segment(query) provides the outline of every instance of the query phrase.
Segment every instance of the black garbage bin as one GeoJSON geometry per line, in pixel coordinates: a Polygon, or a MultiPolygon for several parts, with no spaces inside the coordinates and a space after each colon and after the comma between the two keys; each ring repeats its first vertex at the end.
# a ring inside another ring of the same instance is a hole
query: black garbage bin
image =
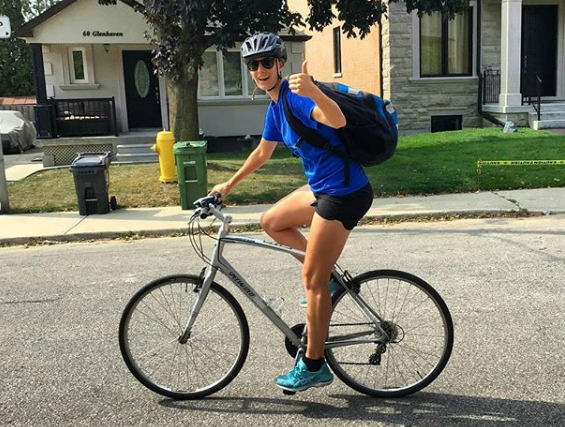
{"type": "Polygon", "coordinates": [[[73,174],[78,201],[80,215],[99,214],[106,214],[112,209],[116,209],[116,201],[115,197],[109,198],[108,194],[109,182],[109,167],[111,159],[111,152],[105,153],[79,153],[72,163],[70,169],[73,174]]]}

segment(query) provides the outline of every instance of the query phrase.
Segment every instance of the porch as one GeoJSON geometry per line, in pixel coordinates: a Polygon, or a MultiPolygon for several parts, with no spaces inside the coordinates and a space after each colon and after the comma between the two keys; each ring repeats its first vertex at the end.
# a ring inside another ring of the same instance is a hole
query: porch
{"type": "Polygon", "coordinates": [[[480,91],[482,110],[503,121],[512,121],[521,126],[529,126],[535,129],[560,128],[565,126],[565,17],[563,0],[495,0],[483,3],[481,62],[480,91]]]}
{"type": "Polygon", "coordinates": [[[115,135],[95,136],[73,137],[62,137],[54,139],[38,139],[35,144],[43,149],[43,167],[63,166],[70,165],[78,153],[111,152],[113,160],[123,163],[144,162],[158,162],[158,155],[148,149],[155,143],[157,130],[141,130],[121,133],[115,135]]]}
{"type": "Polygon", "coordinates": [[[543,90],[543,81],[537,73],[532,74],[535,83],[530,86],[535,89],[526,94],[522,94],[522,101],[520,106],[509,107],[500,105],[500,70],[491,70],[484,71],[480,79],[480,86],[483,111],[491,114],[504,122],[511,121],[520,126],[528,126],[535,130],[546,129],[565,128],[565,99],[560,99],[557,97],[546,97],[542,96],[543,90]]]}

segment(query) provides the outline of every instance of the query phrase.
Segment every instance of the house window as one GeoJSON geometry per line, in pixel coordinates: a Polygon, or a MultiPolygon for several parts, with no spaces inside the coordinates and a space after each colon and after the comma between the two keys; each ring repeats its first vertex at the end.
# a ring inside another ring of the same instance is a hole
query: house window
{"type": "Polygon", "coordinates": [[[217,97],[220,93],[218,71],[219,70],[218,65],[216,52],[205,52],[203,55],[203,65],[199,72],[199,89],[201,97],[217,97]]]}
{"type": "Polygon", "coordinates": [[[225,94],[227,96],[243,96],[243,88],[242,69],[240,56],[240,52],[228,52],[223,57],[224,82],[225,94]]]}
{"type": "Polygon", "coordinates": [[[462,130],[462,115],[447,115],[445,116],[431,116],[431,133],[437,132],[462,130]]]}
{"type": "Polygon", "coordinates": [[[88,75],[86,63],[86,55],[85,48],[69,48],[70,69],[70,73],[71,83],[88,83],[88,75]]]}
{"type": "Polygon", "coordinates": [[[342,73],[341,58],[341,28],[336,26],[333,30],[333,34],[334,66],[334,73],[342,73]]]}
{"type": "Polygon", "coordinates": [[[431,15],[426,15],[420,18],[420,76],[425,77],[452,76],[468,76],[472,74],[472,29],[473,23],[472,18],[473,12],[471,7],[449,20],[442,13],[435,13],[431,15]]]}
{"type": "MultiPolygon", "coordinates": [[[[247,98],[251,97],[256,86],[255,85],[241,59],[239,51],[229,51],[223,54],[215,50],[205,52],[203,56],[203,65],[199,72],[199,99],[206,99],[239,98],[247,98]]],[[[266,96],[264,91],[256,91],[255,96],[266,96]]]]}

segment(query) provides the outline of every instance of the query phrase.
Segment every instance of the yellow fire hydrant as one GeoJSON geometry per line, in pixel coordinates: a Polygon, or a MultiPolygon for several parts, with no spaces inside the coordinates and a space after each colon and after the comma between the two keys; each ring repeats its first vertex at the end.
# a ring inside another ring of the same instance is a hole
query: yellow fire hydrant
{"type": "Polygon", "coordinates": [[[159,160],[161,176],[160,175],[159,181],[165,183],[172,183],[177,181],[175,162],[175,158],[173,152],[173,146],[175,141],[173,132],[167,131],[162,131],[157,134],[156,140],[156,144],[151,147],[151,150],[155,152],[159,155],[159,160]]]}

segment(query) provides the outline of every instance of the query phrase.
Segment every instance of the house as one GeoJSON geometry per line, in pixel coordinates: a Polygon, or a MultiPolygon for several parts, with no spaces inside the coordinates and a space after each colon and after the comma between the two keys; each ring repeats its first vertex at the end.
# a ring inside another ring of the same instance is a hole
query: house
{"type": "MultiPolygon", "coordinates": [[[[136,0],[117,0],[115,4],[104,6],[93,0],[63,0],[17,29],[16,35],[30,44],[33,53],[34,73],[38,89],[35,119],[47,165],[69,164],[78,151],[112,151],[119,156],[118,148],[123,147],[122,160],[129,159],[126,146],[138,145],[142,142],[145,158],[153,156],[147,148],[154,142],[157,131],[169,126],[169,116],[166,78],[155,75],[151,60],[153,48],[143,34],[150,30],[142,15],[134,10],[136,0]]],[[[252,100],[253,84],[241,59],[238,45],[225,55],[213,48],[204,54],[204,65],[200,72],[199,97],[198,105],[201,128],[206,135],[217,137],[261,134],[268,101],[266,94],[259,94],[252,100]]],[[[303,54],[303,43],[309,36],[288,34],[282,36],[288,44],[290,69],[299,72],[303,54]]]]}
{"type": "MultiPolygon", "coordinates": [[[[484,126],[511,121],[520,126],[530,126],[534,128],[565,127],[565,95],[565,58],[564,54],[565,26],[564,1],[558,0],[472,0],[470,8],[449,21],[437,13],[420,17],[415,12],[408,14],[404,3],[388,3],[388,18],[383,18],[381,24],[375,25],[369,36],[362,40],[345,38],[338,20],[321,32],[306,32],[313,36],[306,44],[305,51],[311,73],[320,81],[336,81],[376,93],[393,101],[399,115],[400,130],[404,132],[448,130],[484,126]]],[[[290,6],[304,15],[307,11],[306,0],[290,0],[290,6]]]]}

